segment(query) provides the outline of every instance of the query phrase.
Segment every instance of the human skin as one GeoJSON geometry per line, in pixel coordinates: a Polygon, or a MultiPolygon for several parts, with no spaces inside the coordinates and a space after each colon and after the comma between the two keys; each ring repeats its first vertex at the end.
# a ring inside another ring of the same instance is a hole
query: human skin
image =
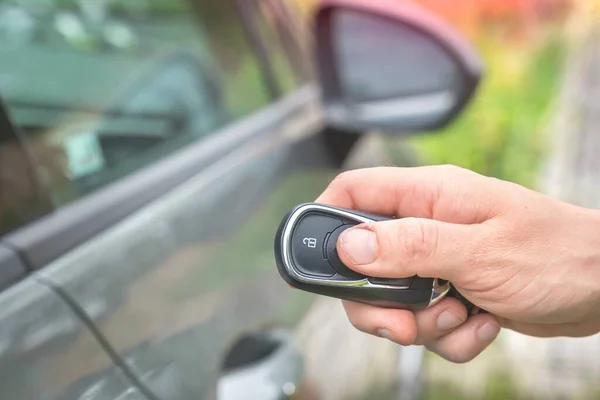
{"type": "Polygon", "coordinates": [[[336,243],[341,260],[352,269],[367,276],[397,278],[413,276],[436,277],[449,280],[463,296],[475,305],[489,312],[467,317],[466,308],[455,298],[446,298],[434,306],[415,312],[385,308],[345,301],[343,305],[352,324],[361,331],[386,338],[402,345],[423,345],[449,361],[460,363],[469,362],[495,340],[502,326],[531,336],[546,337],[562,336],[577,337],[591,335],[600,332],[600,212],[565,203],[515,184],[488,177],[454,166],[431,166],[411,168],[371,168],[341,173],[316,201],[324,204],[399,217],[395,220],[358,225],[344,232],[336,243]]]}

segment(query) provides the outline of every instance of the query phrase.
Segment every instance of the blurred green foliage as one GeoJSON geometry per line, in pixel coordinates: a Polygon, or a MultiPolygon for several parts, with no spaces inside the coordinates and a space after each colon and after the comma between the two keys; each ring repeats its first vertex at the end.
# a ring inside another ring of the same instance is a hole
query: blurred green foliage
{"type": "MultiPolygon", "coordinates": [[[[454,385],[447,383],[439,384],[424,384],[420,397],[421,400],[478,400],[482,399],[489,400],[531,400],[531,398],[521,394],[507,375],[499,373],[491,376],[486,382],[482,393],[470,395],[461,390],[458,385],[454,385]]],[[[366,393],[357,396],[354,400],[394,400],[398,398],[397,394],[399,389],[395,386],[388,386],[384,387],[374,387],[366,393]]]]}
{"type": "MultiPolygon", "coordinates": [[[[408,145],[420,155],[422,164],[454,164],[473,170],[482,174],[516,182],[529,187],[535,186],[539,165],[545,152],[544,128],[549,107],[556,96],[561,74],[565,46],[559,34],[549,34],[544,40],[537,43],[509,45],[501,38],[491,34],[476,44],[485,61],[485,76],[472,102],[458,119],[440,131],[416,136],[408,140],[408,145]]],[[[406,144],[390,138],[392,148],[406,144]]]]}
{"type": "Polygon", "coordinates": [[[478,400],[482,398],[488,400],[530,400],[518,391],[509,377],[503,374],[497,374],[489,378],[485,383],[485,387],[481,397],[465,394],[457,388],[450,385],[440,385],[427,387],[423,396],[423,400],[478,400]]]}
{"type": "Polygon", "coordinates": [[[246,115],[251,111],[257,110],[270,102],[270,94],[265,90],[263,77],[262,73],[251,54],[245,54],[238,64],[236,70],[229,71],[223,78],[224,84],[223,88],[225,101],[232,113],[231,117],[235,119],[246,115]]]}

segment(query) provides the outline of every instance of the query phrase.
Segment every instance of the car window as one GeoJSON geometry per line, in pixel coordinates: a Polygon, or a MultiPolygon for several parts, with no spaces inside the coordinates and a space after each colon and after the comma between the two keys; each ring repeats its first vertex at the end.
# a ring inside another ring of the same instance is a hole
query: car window
{"type": "Polygon", "coordinates": [[[4,99],[11,122],[20,131],[37,167],[39,178],[48,189],[55,207],[74,200],[162,158],[191,142],[208,136],[224,125],[263,107],[271,101],[264,85],[261,68],[244,35],[231,0],[222,2],[175,0],[27,0],[0,0],[0,94],[4,99]]]}
{"type": "Polygon", "coordinates": [[[41,184],[37,177],[35,170],[28,153],[18,138],[8,120],[4,109],[0,103],[0,236],[23,224],[31,221],[48,211],[51,207],[41,184]]]}
{"type": "Polygon", "coordinates": [[[304,40],[300,35],[296,26],[295,19],[291,17],[285,3],[278,0],[249,0],[252,4],[251,10],[255,25],[258,29],[261,39],[265,43],[270,61],[277,80],[283,92],[288,92],[296,88],[302,83],[308,80],[309,74],[306,57],[302,45],[304,40]]]}

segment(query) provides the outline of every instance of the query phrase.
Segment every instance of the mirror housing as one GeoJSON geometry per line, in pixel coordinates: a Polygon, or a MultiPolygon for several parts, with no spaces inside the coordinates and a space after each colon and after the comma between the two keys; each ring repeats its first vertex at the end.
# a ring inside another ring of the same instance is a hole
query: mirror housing
{"type": "Polygon", "coordinates": [[[461,112],[473,95],[482,75],[482,63],[478,54],[467,41],[447,24],[419,6],[406,2],[391,0],[364,1],[360,0],[321,0],[316,12],[314,22],[317,69],[323,97],[327,125],[355,133],[376,130],[394,133],[407,133],[431,131],[446,126],[461,112]]]}

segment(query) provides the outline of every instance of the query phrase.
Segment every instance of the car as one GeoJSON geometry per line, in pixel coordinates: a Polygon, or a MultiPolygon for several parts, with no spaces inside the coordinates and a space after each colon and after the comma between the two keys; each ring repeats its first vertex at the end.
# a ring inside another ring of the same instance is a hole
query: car
{"type": "Polygon", "coordinates": [[[390,2],[323,1],[308,26],[284,0],[209,0],[19,1],[5,0],[0,2],[0,375],[3,399],[218,399],[347,398],[360,380],[365,390],[384,383],[373,374],[361,373],[386,359],[388,375],[395,378],[397,348],[353,331],[337,304],[288,287],[278,274],[273,257],[273,239],[278,223],[291,206],[314,199],[341,170],[383,163],[383,152],[364,153],[352,161],[373,132],[385,131],[398,135],[430,132],[454,120],[474,92],[482,70],[477,54],[454,31],[416,6],[390,2]],[[365,352],[353,350],[358,343],[365,352]]]}

